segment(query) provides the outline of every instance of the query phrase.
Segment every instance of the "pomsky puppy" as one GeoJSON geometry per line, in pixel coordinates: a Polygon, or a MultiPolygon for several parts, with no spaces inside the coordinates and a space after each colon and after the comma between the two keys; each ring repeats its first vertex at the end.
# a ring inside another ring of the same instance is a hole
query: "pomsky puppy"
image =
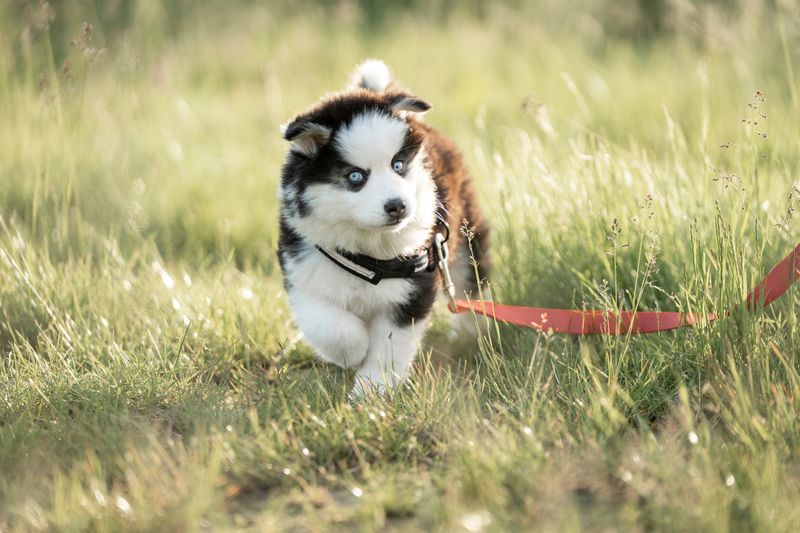
{"type": "Polygon", "coordinates": [[[350,89],[323,97],[317,104],[284,127],[283,136],[291,144],[281,173],[279,258],[295,323],[321,359],[357,371],[351,398],[372,390],[384,391],[407,377],[442,279],[435,266],[433,242],[435,232],[449,233],[449,262],[458,294],[474,294],[488,273],[488,226],[477,205],[471,178],[455,145],[421,120],[431,105],[402,88],[391,76],[388,68],[382,61],[368,60],[356,70],[350,89]],[[465,223],[472,235],[473,265],[464,231],[458,231],[465,223]]]}

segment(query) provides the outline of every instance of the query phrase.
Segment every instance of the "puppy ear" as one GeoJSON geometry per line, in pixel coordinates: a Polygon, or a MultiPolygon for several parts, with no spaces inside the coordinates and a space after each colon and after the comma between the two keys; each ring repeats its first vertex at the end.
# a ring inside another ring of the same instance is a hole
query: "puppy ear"
{"type": "Polygon", "coordinates": [[[389,106],[393,111],[398,112],[424,113],[432,107],[429,103],[422,99],[412,95],[400,93],[388,96],[387,98],[389,106]]]}
{"type": "Polygon", "coordinates": [[[291,142],[291,149],[296,152],[307,157],[312,157],[316,155],[323,146],[327,143],[330,138],[332,129],[304,118],[299,118],[282,128],[284,139],[291,142]]]}

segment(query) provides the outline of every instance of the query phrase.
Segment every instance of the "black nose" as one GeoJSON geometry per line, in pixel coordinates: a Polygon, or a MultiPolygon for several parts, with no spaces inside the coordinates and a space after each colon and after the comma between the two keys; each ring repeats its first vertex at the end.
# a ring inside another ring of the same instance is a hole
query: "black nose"
{"type": "Polygon", "coordinates": [[[387,214],[391,217],[396,219],[400,219],[404,214],[406,210],[406,204],[401,198],[395,198],[390,200],[385,203],[384,208],[387,214]]]}

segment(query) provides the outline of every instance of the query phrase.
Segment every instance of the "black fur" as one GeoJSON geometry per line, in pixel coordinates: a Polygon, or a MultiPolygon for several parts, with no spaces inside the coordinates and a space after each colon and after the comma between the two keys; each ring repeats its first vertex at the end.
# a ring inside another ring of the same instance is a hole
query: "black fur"
{"type": "MultiPolygon", "coordinates": [[[[284,216],[281,216],[279,223],[279,243],[278,258],[281,269],[285,270],[285,262],[286,258],[294,258],[300,251],[304,244],[303,240],[288,224],[284,216]]],[[[288,290],[290,286],[287,277],[284,277],[284,287],[288,290]]]]}
{"type": "Polygon", "coordinates": [[[405,327],[428,316],[434,304],[437,292],[436,287],[436,276],[435,272],[426,272],[412,278],[412,282],[413,288],[406,302],[402,304],[395,306],[393,312],[393,320],[395,324],[401,327],[405,327]]]}

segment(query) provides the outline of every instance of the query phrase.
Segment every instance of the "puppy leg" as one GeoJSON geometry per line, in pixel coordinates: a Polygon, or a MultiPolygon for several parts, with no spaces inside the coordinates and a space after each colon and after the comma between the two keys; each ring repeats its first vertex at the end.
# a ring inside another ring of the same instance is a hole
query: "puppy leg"
{"type": "Polygon", "coordinates": [[[369,348],[366,358],[357,373],[355,385],[350,397],[356,399],[361,397],[370,390],[381,392],[390,389],[408,376],[412,364],[418,347],[418,342],[427,327],[427,319],[404,326],[398,326],[390,314],[377,316],[369,326],[369,348]]]}
{"type": "Polygon", "coordinates": [[[345,368],[357,368],[363,363],[370,341],[366,325],[361,319],[341,308],[333,305],[324,299],[296,290],[289,293],[289,300],[297,325],[307,341],[315,350],[320,358],[345,368]]]}

